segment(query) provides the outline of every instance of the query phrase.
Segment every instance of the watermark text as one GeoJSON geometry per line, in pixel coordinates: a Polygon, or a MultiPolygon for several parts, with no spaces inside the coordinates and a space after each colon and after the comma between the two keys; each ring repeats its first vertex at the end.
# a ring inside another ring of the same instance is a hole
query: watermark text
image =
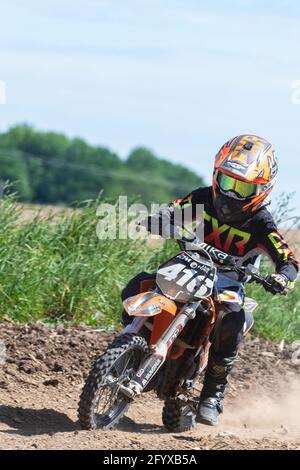
{"type": "Polygon", "coordinates": [[[292,93],[291,98],[292,104],[297,105],[299,105],[300,103],[300,80],[293,80],[292,83],[292,93]]]}
{"type": "Polygon", "coordinates": [[[6,104],[6,85],[4,81],[2,80],[0,80],[0,105],[2,105],[6,104]]]}

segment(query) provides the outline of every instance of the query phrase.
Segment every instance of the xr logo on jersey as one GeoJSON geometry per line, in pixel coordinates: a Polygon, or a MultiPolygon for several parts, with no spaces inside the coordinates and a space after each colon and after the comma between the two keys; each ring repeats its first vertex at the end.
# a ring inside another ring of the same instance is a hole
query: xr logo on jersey
{"type": "Polygon", "coordinates": [[[229,252],[234,245],[237,251],[237,256],[243,256],[245,253],[245,248],[251,236],[251,234],[230,226],[226,224],[219,224],[218,220],[208,214],[204,210],[204,220],[206,221],[205,228],[205,242],[214,246],[222,251],[229,252]],[[207,226],[209,222],[210,223],[211,232],[207,226]]]}

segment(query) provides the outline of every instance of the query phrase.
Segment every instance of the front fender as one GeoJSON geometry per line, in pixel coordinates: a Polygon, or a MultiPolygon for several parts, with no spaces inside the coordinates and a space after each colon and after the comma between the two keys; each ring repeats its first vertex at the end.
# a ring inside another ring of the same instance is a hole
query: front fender
{"type": "Polygon", "coordinates": [[[174,316],[176,315],[177,309],[175,302],[162,295],[152,291],[148,292],[144,292],[134,296],[128,298],[123,301],[123,305],[128,315],[133,316],[144,316],[151,317],[157,315],[163,311],[167,312],[174,316]]]}

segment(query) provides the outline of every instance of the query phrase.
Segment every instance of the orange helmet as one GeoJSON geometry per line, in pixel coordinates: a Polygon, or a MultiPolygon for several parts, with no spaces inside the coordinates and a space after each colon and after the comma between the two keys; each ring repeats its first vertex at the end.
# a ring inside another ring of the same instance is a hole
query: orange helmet
{"type": "Polygon", "coordinates": [[[242,135],[234,138],[224,144],[215,158],[214,172],[213,177],[213,197],[214,205],[221,219],[226,222],[244,221],[261,207],[266,204],[266,198],[274,187],[278,166],[274,149],[271,143],[260,137],[252,135],[242,135]]]}

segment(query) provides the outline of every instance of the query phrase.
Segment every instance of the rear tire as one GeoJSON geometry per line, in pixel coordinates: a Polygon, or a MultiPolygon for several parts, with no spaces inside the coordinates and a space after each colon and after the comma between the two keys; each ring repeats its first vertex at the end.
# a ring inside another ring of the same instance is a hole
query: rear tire
{"type": "Polygon", "coordinates": [[[127,409],[130,403],[128,399],[118,391],[118,385],[129,379],[138,369],[144,357],[148,351],[148,346],[146,341],[143,337],[130,333],[122,335],[116,339],[108,349],[100,356],[96,360],[93,366],[81,393],[78,411],[78,415],[81,426],[85,429],[108,429],[116,425],[127,409]],[[99,412],[99,402],[105,397],[105,402],[103,406],[107,405],[103,412],[99,412]]]}
{"type": "Polygon", "coordinates": [[[169,432],[186,432],[191,430],[197,425],[195,420],[196,414],[189,404],[184,404],[177,398],[174,397],[170,398],[166,398],[162,414],[162,420],[165,427],[169,432]]]}

